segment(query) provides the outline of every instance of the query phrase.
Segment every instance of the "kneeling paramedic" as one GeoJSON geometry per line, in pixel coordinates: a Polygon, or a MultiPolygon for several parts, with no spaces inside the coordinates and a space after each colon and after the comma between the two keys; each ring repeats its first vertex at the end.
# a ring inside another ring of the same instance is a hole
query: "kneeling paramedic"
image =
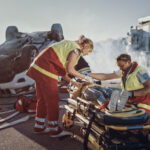
{"type": "MultiPolygon", "coordinates": [[[[122,92],[120,100],[120,104],[119,104],[118,108],[121,107],[121,109],[122,109],[127,101],[136,103],[138,107],[143,109],[150,114],[150,77],[145,67],[139,66],[137,62],[131,62],[131,56],[127,54],[121,54],[116,58],[117,62],[117,66],[121,69],[113,73],[108,74],[102,73],[91,73],[90,76],[98,80],[107,80],[121,78],[121,86],[122,92]]],[[[117,100],[116,102],[111,103],[113,104],[116,104],[117,100]]]]}
{"type": "MultiPolygon", "coordinates": [[[[93,51],[93,42],[89,39],[82,35],[79,39],[78,41],[72,41],[64,40],[57,43],[54,43],[52,46],[48,47],[41,52],[35,59],[31,65],[27,73],[28,76],[35,80],[36,92],[37,100],[36,115],[35,119],[34,132],[36,133],[40,133],[48,131],[50,135],[50,137],[59,137],[64,136],[68,134],[68,132],[64,131],[60,128],[58,124],[59,112],[59,103],[58,82],[58,76],[63,76],[64,78],[67,77],[67,74],[70,74],[78,78],[84,79],[88,82],[92,82],[90,78],[76,71],[74,68],[78,61],[81,56],[86,55],[93,51]],[[48,128],[45,127],[45,123],[47,117],[48,121],[48,128]]],[[[77,86],[81,86],[81,84],[80,83],[76,83],[71,80],[69,81],[71,82],[77,86]]]]}

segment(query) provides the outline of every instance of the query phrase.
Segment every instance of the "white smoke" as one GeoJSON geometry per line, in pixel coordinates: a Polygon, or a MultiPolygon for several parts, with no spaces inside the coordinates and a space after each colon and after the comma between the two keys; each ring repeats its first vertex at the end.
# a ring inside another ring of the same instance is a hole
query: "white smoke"
{"type": "Polygon", "coordinates": [[[132,49],[130,45],[130,48],[125,37],[120,39],[116,39],[118,40],[111,39],[94,43],[94,51],[89,55],[84,57],[89,64],[91,68],[92,72],[99,73],[111,73],[114,71],[119,69],[116,64],[116,58],[119,54],[124,53],[129,53],[127,54],[131,55],[132,61],[134,61],[138,62],[138,64],[148,69],[149,73],[150,71],[150,53],[145,51],[135,50],[132,49]]]}
{"type": "Polygon", "coordinates": [[[126,51],[126,39],[124,38],[120,38],[122,39],[116,39],[118,40],[111,39],[104,41],[102,41],[94,43],[94,50],[90,55],[86,56],[85,57],[85,58],[89,64],[91,68],[92,72],[101,73],[111,73],[116,70],[118,70],[116,63],[116,57],[121,53],[127,52],[126,51]]]}
{"type": "Polygon", "coordinates": [[[129,55],[130,53],[132,60],[132,61],[136,61],[139,65],[144,67],[148,69],[148,70],[150,74],[150,53],[145,51],[141,51],[130,49],[132,48],[128,49],[128,46],[126,50],[128,53],[129,55]]]}

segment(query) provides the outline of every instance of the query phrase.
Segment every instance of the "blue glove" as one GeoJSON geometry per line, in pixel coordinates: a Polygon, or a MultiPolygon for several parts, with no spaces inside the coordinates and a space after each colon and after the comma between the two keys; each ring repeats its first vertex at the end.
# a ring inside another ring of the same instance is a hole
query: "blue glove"
{"type": "Polygon", "coordinates": [[[82,72],[83,75],[90,77],[90,73],[88,72],[82,72]]]}

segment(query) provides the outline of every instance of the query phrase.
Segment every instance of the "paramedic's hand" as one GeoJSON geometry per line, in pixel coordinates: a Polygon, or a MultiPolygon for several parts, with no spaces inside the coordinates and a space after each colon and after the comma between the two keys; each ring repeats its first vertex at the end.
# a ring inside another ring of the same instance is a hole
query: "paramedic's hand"
{"type": "Polygon", "coordinates": [[[93,83],[93,79],[91,77],[87,76],[86,75],[84,79],[89,83],[93,83]]]}
{"type": "Polygon", "coordinates": [[[76,87],[80,88],[78,89],[82,88],[82,83],[78,82],[76,82],[76,87]]]}
{"type": "Polygon", "coordinates": [[[78,88],[81,88],[82,87],[82,83],[71,80],[71,84],[78,88]]]}
{"type": "Polygon", "coordinates": [[[80,89],[82,87],[82,83],[78,82],[75,82],[71,84],[75,85],[74,86],[80,89]]]}

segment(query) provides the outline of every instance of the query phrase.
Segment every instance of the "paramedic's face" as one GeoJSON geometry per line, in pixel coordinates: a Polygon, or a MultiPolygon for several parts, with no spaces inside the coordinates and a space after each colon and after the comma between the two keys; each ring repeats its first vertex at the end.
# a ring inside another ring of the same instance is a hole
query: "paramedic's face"
{"type": "Polygon", "coordinates": [[[83,48],[82,52],[84,56],[87,55],[92,52],[93,49],[88,45],[90,44],[85,44],[83,48]]]}
{"type": "Polygon", "coordinates": [[[117,64],[120,69],[120,70],[125,71],[127,71],[131,64],[131,62],[129,61],[125,61],[119,60],[121,61],[117,61],[117,64]]]}

